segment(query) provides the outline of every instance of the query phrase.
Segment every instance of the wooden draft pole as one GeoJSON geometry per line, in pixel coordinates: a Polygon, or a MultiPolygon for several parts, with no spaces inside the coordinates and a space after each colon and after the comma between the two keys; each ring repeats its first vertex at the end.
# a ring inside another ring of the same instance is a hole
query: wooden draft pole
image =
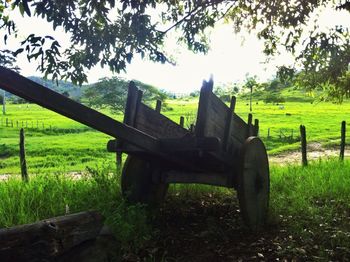
{"type": "Polygon", "coordinates": [[[345,146],[346,132],[346,122],[344,121],[342,121],[341,126],[341,136],[340,153],[340,160],[343,161],[344,159],[345,146]]]}
{"type": "Polygon", "coordinates": [[[129,143],[139,147],[147,151],[155,152],[159,152],[159,144],[157,139],[134,128],[128,125],[115,120],[99,112],[74,101],[62,95],[28,79],[15,72],[0,66],[0,88],[25,99],[31,101],[48,109],[86,125],[111,136],[128,141],[129,143]]]}
{"type": "Polygon", "coordinates": [[[25,150],[25,139],[24,130],[22,127],[20,130],[20,141],[19,145],[20,149],[20,161],[21,175],[22,179],[24,182],[28,182],[29,181],[29,177],[28,177],[26,161],[25,150]]]}
{"type": "Polygon", "coordinates": [[[307,158],[307,150],[306,133],[306,129],[304,125],[300,125],[301,144],[302,161],[302,165],[305,166],[307,166],[308,163],[307,158]]]}

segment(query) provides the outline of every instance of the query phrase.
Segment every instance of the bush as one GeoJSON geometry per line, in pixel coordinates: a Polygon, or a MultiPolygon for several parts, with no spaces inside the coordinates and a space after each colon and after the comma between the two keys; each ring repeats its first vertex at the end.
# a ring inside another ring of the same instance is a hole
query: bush
{"type": "Polygon", "coordinates": [[[278,94],[274,93],[268,93],[263,100],[266,103],[283,103],[285,102],[285,98],[278,94]]]}

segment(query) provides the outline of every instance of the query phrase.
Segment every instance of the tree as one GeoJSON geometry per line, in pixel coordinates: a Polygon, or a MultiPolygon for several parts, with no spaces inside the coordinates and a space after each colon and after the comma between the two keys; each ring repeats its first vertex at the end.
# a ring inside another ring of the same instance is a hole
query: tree
{"type": "MultiPolygon", "coordinates": [[[[124,112],[129,82],[121,78],[117,77],[107,78],[100,79],[100,81],[94,84],[88,86],[84,92],[83,97],[86,99],[89,106],[93,106],[99,108],[107,108],[111,110],[116,113],[120,112],[124,112]]],[[[164,101],[167,95],[163,93],[156,88],[150,85],[147,85],[138,81],[134,81],[138,88],[143,91],[143,100],[147,105],[156,100],[164,101]]]]}
{"type": "MultiPolygon", "coordinates": [[[[172,62],[163,47],[164,41],[169,32],[177,29],[180,33],[178,39],[187,44],[188,48],[196,52],[207,53],[208,45],[205,29],[213,26],[222,19],[232,23],[236,32],[248,30],[264,40],[264,51],[267,56],[278,54],[279,46],[296,55],[298,64],[304,69],[308,77],[310,72],[317,76],[314,81],[305,81],[307,87],[314,88],[326,82],[337,85],[342,77],[346,74],[350,60],[350,45],[349,29],[342,25],[323,32],[318,25],[318,17],[311,16],[320,8],[325,7],[350,12],[350,2],[342,0],[283,0],[279,1],[265,0],[194,0],[183,1],[163,0],[146,0],[142,1],[132,0],[63,0],[59,1],[47,0],[8,0],[0,3],[0,28],[6,30],[4,41],[9,37],[16,35],[16,22],[5,15],[10,9],[18,10],[24,16],[39,16],[50,22],[54,29],[61,27],[70,34],[71,46],[65,50],[61,48],[58,41],[50,36],[38,36],[30,33],[22,43],[22,47],[15,51],[15,56],[24,51],[29,59],[37,59],[41,62],[39,69],[46,76],[69,79],[74,83],[81,83],[87,80],[86,71],[97,64],[109,67],[111,71],[119,72],[125,69],[135,56],[147,57],[153,61],[172,62]],[[305,31],[306,25],[315,25],[312,29],[305,31]]],[[[294,71],[293,68],[281,67],[279,73],[280,77],[285,77],[294,71]]]]}
{"type": "MultiPolygon", "coordinates": [[[[19,70],[19,69],[15,64],[15,58],[10,50],[6,50],[0,50],[0,66],[3,66],[11,69],[18,72],[19,70]]],[[[3,89],[3,93],[1,97],[2,111],[3,115],[7,114],[6,113],[6,93],[3,89]]],[[[0,6],[1,7],[1,4],[0,6]]],[[[1,11],[1,8],[0,9],[1,11]]]]}
{"type": "Polygon", "coordinates": [[[257,87],[258,85],[257,81],[256,80],[256,76],[252,76],[246,75],[246,79],[244,85],[248,90],[249,88],[250,94],[250,112],[252,112],[252,99],[253,89],[257,87]]]}

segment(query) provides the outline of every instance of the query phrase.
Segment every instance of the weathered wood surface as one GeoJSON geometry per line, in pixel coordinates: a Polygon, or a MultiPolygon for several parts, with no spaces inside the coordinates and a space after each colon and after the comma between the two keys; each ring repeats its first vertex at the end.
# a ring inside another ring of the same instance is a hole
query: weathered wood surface
{"type": "Polygon", "coordinates": [[[300,125],[301,144],[302,160],[302,164],[303,166],[307,166],[308,163],[307,158],[307,148],[306,133],[306,129],[304,125],[300,125]]]}
{"type": "Polygon", "coordinates": [[[46,261],[59,256],[70,250],[74,247],[88,240],[95,239],[99,233],[103,225],[103,219],[101,215],[94,211],[89,211],[43,220],[36,223],[17,226],[12,228],[0,229],[0,261],[46,261]]]}
{"type": "Polygon", "coordinates": [[[208,82],[204,81],[201,89],[198,110],[195,133],[197,137],[214,136],[219,138],[222,142],[223,150],[228,152],[232,152],[234,148],[238,149],[244,142],[247,136],[248,131],[250,132],[247,125],[234,111],[236,99],[232,97],[230,108],[216,96],[212,91],[212,82],[208,82]]]}
{"type": "Polygon", "coordinates": [[[126,107],[124,117],[124,123],[136,128],[139,130],[156,138],[178,138],[184,136],[190,132],[160,113],[161,109],[161,101],[157,100],[156,107],[154,110],[141,102],[142,98],[142,91],[138,90],[134,83],[132,81],[129,86],[126,107]]]}
{"type": "Polygon", "coordinates": [[[19,149],[20,155],[20,160],[21,176],[23,181],[28,182],[29,180],[27,169],[25,151],[25,139],[24,130],[22,127],[20,130],[20,141],[19,145],[20,151],[19,149]]]}
{"type": "Polygon", "coordinates": [[[142,103],[138,106],[138,111],[136,115],[134,127],[154,137],[159,138],[179,138],[184,136],[190,132],[168,118],[142,103]]]}
{"type": "Polygon", "coordinates": [[[346,122],[344,121],[342,121],[341,126],[341,136],[340,153],[340,160],[344,161],[344,156],[346,140],[346,122]]]}
{"type": "Polygon", "coordinates": [[[211,172],[199,173],[181,172],[175,171],[169,171],[162,174],[162,182],[165,183],[196,183],[212,185],[228,187],[232,187],[229,183],[228,179],[230,175],[225,173],[209,173],[211,172]]]}
{"type": "Polygon", "coordinates": [[[68,98],[20,75],[10,70],[0,66],[0,88],[28,100],[38,104],[46,108],[98,130],[114,137],[122,139],[147,151],[156,152],[158,151],[158,143],[157,139],[134,128],[129,125],[119,122],[97,111],[87,107],[68,98]]]}

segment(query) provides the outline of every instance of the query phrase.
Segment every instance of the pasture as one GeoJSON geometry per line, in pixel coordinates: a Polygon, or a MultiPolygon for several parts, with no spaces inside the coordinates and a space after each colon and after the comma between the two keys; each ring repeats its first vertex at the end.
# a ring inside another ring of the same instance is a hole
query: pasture
{"type": "MultiPolygon", "coordinates": [[[[7,106],[7,114],[0,117],[0,174],[19,174],[19,168],[18,144],[19,140],[19,128],[23,126],[26,130],[26,144],[27,160],[29,173],[48,173],[57,172],[62,173],[83,171],[86,166],[93,167],[103,164],[114,167],[115,155],[106,151],[106,144],[110,137],[62,116],[33,104],[24,104],[20,105],[11,104],[7,106]],[[9,121],[6,128],[6,117],[9,121]]],[[[260,136],[264,142],[270,155],[275,155],[289,150],[298,150],[300,146],[299,139],[299,124],[306,125],[308,142],[316,141],[328,146],[338,146],[340,139],[340,122],[347,119],[350,108],[350,102],[345,102],[341,105],[328,102],[311,103],[309,98],[303,101],[303,97],[300,93],[297,97],[293,97],[282,105],[270,104],[253,100],[253,117],[260,119],[260,136]]],[[[178,123],[180,116],[185,116],[185,126],[189,127],[195,120],[198,100],[194,98],[184,98],[182,99],[168,100],[167,105],[162,113],[178,123]]],[[[249,111],[248,101],[238,98],[235,112],[246,121],[249,111]]],[[[111,116],[121,120],[122,114],[111,116]]]]}
{"type": "MultiPolygon", "coordinates": [[[[91,209],[96,209],[101,212],[120,243],[122,254],[152,261],[168,261],[179,257],[184,260],[201,261],[201,257],[191,257],[194,249],[200,249],[196,253],[212,259],[219,257],[232,260],[277,259],[289,259],[342,260],[350,255],[348,210],[349,206],[350,170],[349,159],[342,163],[337,160],[312,162],[307,168],[299,165],[271,166],[271,188],[269,221],[266,229],[258,234],[252,235],[243,227],[235,194],[232,190],[209,186],[193,185],[172,185],[163,207],[159,210],[148,211],[142,206],[128,206],[122,199],[120,189],[120,173],[116,171],[115,155],[106,151],[106,144],[110,137],[34,104],[17,105],[8,104],[6,115],[0,119],[0,174],[10,174],[10,179],[0,182],[0,197],[2,201],[0,208],[0,227],[33,222],[44,218],[91,209]],[[30,181],[24,184],[12,174],[20,174],[18,150],[19,130],[23,125],[26,131],[26,145],[27,163],[30,181]],[[81,179],[64,175],[76,171],[81,179]],[[173,243],[170,247],[163,239],[167,239],[173,243]]],[[[299,124],[305,124],[308,141],[316,141],[328,146],[337,146],[339,142],[341,121],[346,119],[350,105],[349,101],[339,105],[331,103],[314,103],[302,100],[288,101],[281,105],[266,104],[261,101],[253,101],[253,116],[260,119],[260,135],[266,144],[270,156],[299,148],[299,124]]],[[[174,121],[179,121],[180,116],[185,116],[185,126],[189,126],[196,119],[197,101],[194,97],[168,101],[163,113],[174,121]]],[[[249,106],[247,100],[237,99],[236,113],[246,120],[249,112],[249,106]]],[[[122,114],[113,117],[122,119],[122,114]]]]}

